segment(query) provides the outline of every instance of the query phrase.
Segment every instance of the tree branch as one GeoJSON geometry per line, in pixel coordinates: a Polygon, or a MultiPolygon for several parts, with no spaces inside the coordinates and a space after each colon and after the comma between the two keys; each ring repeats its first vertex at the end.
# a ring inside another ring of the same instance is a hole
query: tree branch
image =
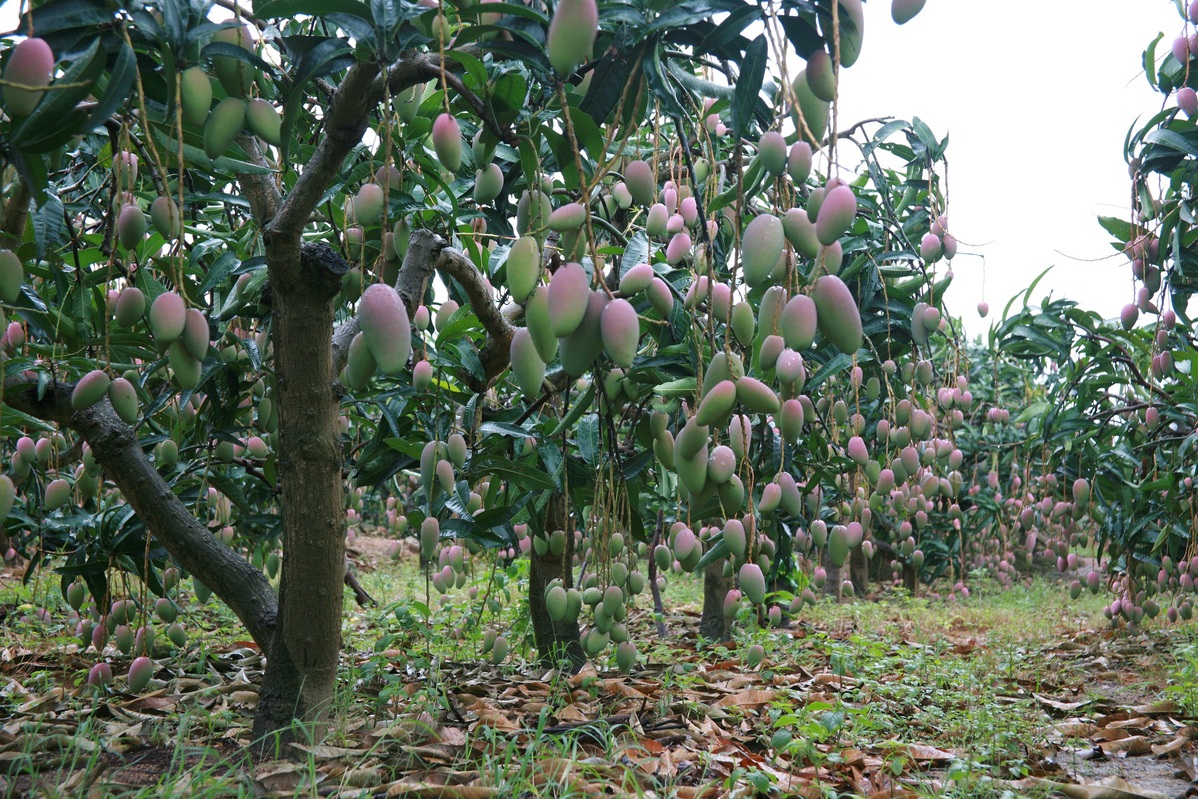
{"type": "MultiPolygon", "coordinates": [[[[449,247],[443,238],[425,228],[412,231],[407,251],[394,286],[399,294],[411,318],[423,301],[429,279],[437,269],[457,281],[464,291],[472,309],[487,332],[488,338],[479,355],[484,367],[485,380],[481,382],[462,375],[463,381],[474,391],[481,394],[509,364],[511,340],[515,330],[496,303],[493,289],[472,261],[460,251],[449,247]]],[[[358,320],[355,316],[337,327],[331,339],[335,371],[339,373],[345,365],[351,341],[360,329],[358,320]]]]}
{"type": "MultiPolygon", "coordinates": [[[[487,340],[479,355],[484,367],[485,383],[483,390],[509,365],[511,342],[515,329],[496,305],[493,289],[472,261],[458,250],[445,246],[437,260],[436,267],[457,281],[464,290],[473,310],[487,332],[487,340]]],[[[473,390],[481,392],[478,387],[472,386],[473,390]]]]}
{"type": "Polygon", "coordinates": [[[102,465],[150,533],[163,545],[183,568],[202,579],[234,612],[268,658],[276,620],[277,598],[265,576],[215,537],[175,495],[146,457],[133,430],[117,416],[107,398],[82,411],[74,411],[71,404],[72,384],[53,385],[39,400],[36,379],[18,375],[5,383],[4,401],[12,408],[77,431],[89,444],[98,462],[102,465]]]}
{"type": "MultiPolygon", "coordinates": [[[[370,113],[382,98],[382,82],[379,78],[379,64],[371,62],[361,62],[350,68],[337,88],[324,119],[324,129],[315,152],[294,186],[265,230],[268,236],[297,237],[329,185],[334,181],[345,158],[361,140],[367,127],[370,113]]],[[[441,73],[428,56],[414,55],[399,62],[388,71],[393,93],[421,82],[441,73]]]]}
{"type": "Polygon", "coordinates": [[[283,200],[274,176],[274,169],[267,161],[259,146],[256,137],[249,135],[243,135],[238,138],[238,144],[244,149],[250,162],[262,167],[272,169],[272,173],[264,174],[242,173],[238,181],[242,192],[250,203],[251,213],[263,229],[278,213],[283,200]]]}

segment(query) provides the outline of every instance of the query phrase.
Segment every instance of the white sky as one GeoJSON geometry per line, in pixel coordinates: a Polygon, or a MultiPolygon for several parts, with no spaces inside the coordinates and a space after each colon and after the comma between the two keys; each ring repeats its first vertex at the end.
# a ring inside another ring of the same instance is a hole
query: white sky
{"type": "MultiPolygon", "coordinates": [[[[889,0],[867,1],[865,46],[857,65],[842,73],[840,127],[875,116],[921,117],[939,137],[949,133],[949,228],[961,243],[948,296],[949,312],[963,317],[970,336],[982,334],[1012,296],[1023,291],[1045,267],[1056,265],[1032,296],[1037,303],[1048,290],[1111,318],[1135,296],[1128,263],[1109,248],[1109,238],[1096,222],[1097,214],[1128,216],[1130,185],[1121,155],[1123,140],[1131,123],[1160,109],[1163,97],[1150,90],[1139,68],[1143,49],[1158,32],[1165,32],[1161,55],[1183,27],[1172,0],[931,0],[920,15],[901,28],[891,21],[889,0]],[[984,297],[991,307],[989,320],[978,318],[975,304],[984,297]]],[[[17,2],[0,0],[0,29],[11,30],[15,25],[17,2]]]]}
{"type": "Polygon", "coordinates": [[[890,19],[890,0],[866,2],[866,30],[862,57],[841,75],[840,127],[862,118],[888,115],[908,119],[919,115],[940,138],[949,133],[949,229],[962,242],[947,299],[950,312],[963,317],[970,337],[976,336],[998,317],[1010,297],[1025,290],[1044,268],[1056,264],[1032,295],[1037,304],[1049,290],[1110,318],[1135,297],[1128,263],[1122,256],[1111,258],[1110,237],[1096,223],[1097,214],[1129,217],[1130,183],[1121,155],[1125,134],[1139,116],[1145,119],[1162,107],[1163,96],[1151,90],[1140,69],[1142,51],[1158,32],[1166,33],[1157,55],[1164,55],[1184,25],[1172,0],[929,0],[921,14],[901,28],[890,19]],[[988,320],[978,318],[975,304],[984,297],[991,305],[988,320]]]}

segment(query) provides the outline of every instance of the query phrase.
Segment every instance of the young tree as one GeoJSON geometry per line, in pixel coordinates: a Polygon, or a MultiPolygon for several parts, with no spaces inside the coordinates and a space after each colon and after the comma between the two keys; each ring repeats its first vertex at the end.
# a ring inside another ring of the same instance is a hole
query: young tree
{"type": "MultiPolygon", "coordinates": [[[[858,0],[626,2],[434,3],[285,0],[242,6],[170,0],[119,10],[97,0],[34,3],[5,54],[0,151],[8,164],[0,293],[7,312],[4,433],[15,453],[0,489],[10,537],[31,550],[68,552],[63,584],[80,575],[106,613],[110,563],[138,571],[154,593],[170,589],[172,562],[230,605],[268,659],[254,730],[266,742],[298,720],[320,726],[333,694],[340,643],[347,481],[399,495],[429,557],[445,538],[435,584],[457,581],[466,545],[531,549],[530,606],[536,645],[546,662],[576,665],[613,645],[625,669],[637,658],[621,621],[628,598],[646,587],[637,562],[658,531],[657,565],[716,569],[757,605],[789,561],[792,526],[808,526],[838,489],[830,549],[861,544],[866,480],[877,481],[850,439],[888,399],[868,384],[939,333],[944,286],[933,266],[952,251],[936,169],[946,147],[923,123],[887,122],[866,142],[837,126],[838,71],[852,65],[862,47],[866,12],[858,0]],[[284,554],[277,596],[260,569],[227,544],[233,531],[259,555],[280,535],[284,554]],[[851,179],[837,155],[847,140],[863,148],[866,170],[851,179]],[[882,167],[877,150],[898,156],[901,168],[882,167]],[[582,606],[592,607],[591,628],[580,636],[582,606]]],[[[923,4],[895,0],[893,17],[906,23],[923,4]]],[[[955,425],[951,406],[935,429],[955,425]]]]}

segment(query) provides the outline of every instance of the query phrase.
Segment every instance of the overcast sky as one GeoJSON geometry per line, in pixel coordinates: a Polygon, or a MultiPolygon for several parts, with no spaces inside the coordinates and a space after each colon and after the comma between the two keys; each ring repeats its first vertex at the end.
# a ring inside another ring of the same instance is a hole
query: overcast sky
{"type": "Polygon", "coordinates": [[[873,0],[866,4],[866,32],[862,58],[842,74],[840,127],[860,118],[887,115],[922,118],[940,138],[949,133],[949,228],[962,243],[947,300],[952,314],[962,316],[971,337],[984,332],[1011,296],[1023,291],[1045,267],[1056,265],[1032,295],[1038,303],[1049,289],[1109,318],[1134,297],[1128,261],[1111,255],[1110,238],[1095,222],[1097,214],[1129,217],[1130,183],[1121,153],[1127,130],[1138,117],[1146,118],[1162,108],[1163,96],[1150,90],[1140,68],[1143,50],[1159,31],[1166,34],[1158,53],[1165,54],[1184,25],[1172,0],[929,0],[921,15],[900,28],[889,19],[890,0],[873,0]],[[992,311],[985,323],[976,314],[976,303],[985,297],[992,311]]]}

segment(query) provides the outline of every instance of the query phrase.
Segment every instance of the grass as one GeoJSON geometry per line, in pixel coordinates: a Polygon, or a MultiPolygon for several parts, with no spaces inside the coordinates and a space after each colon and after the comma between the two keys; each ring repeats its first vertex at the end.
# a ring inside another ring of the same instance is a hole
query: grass
{"type": "MultiPolygon", "coordinates": [[[[1102,596],[1069,601],[1063,582],[1041,578],[1015,591],[980,582],[968,599],[952,602],[890,591],[874,601],[819,602],[783,635],[741,626],[732,641],[695,652],[693,636],[656,640],[649,611],[629,618],[650,668],[636,678],[656,686],[639,709],[642,719],[677,717],[694,730],[711,715],[711,681],[743,678],[776,694],[765,707],[728,707],[719,716],[761,765],[723,771],[718,755],[701,756],[679,783],[711,773],[735,784],[769,783],[773,769],[835,769],[845,750],[878,752],[895,775],[937,777],[941,796],[1001,797],[1006,783],[1036,770],[1029,754],[1044,737],[1049,722],[1032,694],[1056,695],[1071,678],[1045,657],[1046,648],[1066,639],[1103,640],[1102,596]],[[738,664],[754,642],[766,646],[766,661],[755,674],[738,664]],[[952,750],[952,759],[927,761],[912,746],[952,750]],[[823,683],[810,683],[803,675],[822,675],[823,683]]],[[[527,685],[531,671],[518,665],[532,658],[523,591],[527,565],[522,562],[476,574],[472,584],[443,598],[430,592],[416,564],[408,560],[361,574],[359,579],[380,605],[360,610],[348,594],[343,665],[332,730],[321,746],[358,748],[355,759],[334,775],[344,787],[365,788],[391,778],[395,764],[413,766],[411,750],[430,740],[453,714],[481,714],[455,705],[473,689],[500,708],[505,686],[527,685]],[[499,668],[479,665],[478,649],[486,627],[502,627],[514,644],[513,655],[499,668]]],[[[205,606],[183,605],[192,638],[187,651],[160,658],[186,679],[207,683],[164,712],[141,721],[123,756],[152,760],[159,778],[122,796],[247,796],[267,790],[313,790],[318,779],[328,786],[329,762],[314,750],[295,767],[264,781],[222,740],[245,735],[253,707],[236,702],[237,644],[245,636],[225,607],[214,600],[205,606]]],[[[33,652],[53,666],[4,671],[10,685],[0,690],[0,713],[26,719],[0,737],[0,792],[13,793],[34,779],[47,796],[75,795],[115,764],[103,748],[113,741],[113,726],[97,708],[118,712],[130,699],[72,690],[61,695],[53,717],[29,714],[29,702],[81,681],[96,653],[78,654],[54,577],[38,577],[28,584],[5,584],[0,600],[18,607],[9,620],[41,606],[55,608],[50,624],[8,624],[0,635],[5,650],[33,652]],[[53,763],[38,759],[49,741],[59,747],[53,763]]],[[[465,730],[466,767],[502,795],[582,796],[591,782],[619,783],[623,774],[599,767],[627,757],[627,737],[617,730],[546,735],[543,728],[572,705],[602,716],[622,706],[605,693],[607,676],[571,681],[559,676],[532,695],[539,712],[518,711],[524,733],[478,722],[465,730]],[[536,748],[515,743],[532,735],[536,748]]],[[[1198,632],[1187,627],[1169,633],[1174,644],[1138,682],[1146,701],[1171,697],[1192,714],[1198,713],[1198,632]],[[1154,680],[1165,688],[1153,696],[1154,680]]],[[[666,598],[670,629],[683,631],[701,605],[702,584],[696,575],[671,575],[666,598]]],[[[1115,640],[1134,640],[1139,633],[1115,633],[1115,640]]],[[[647,592],[637,602],[644,612],[650,603],[647,592]]]]}

